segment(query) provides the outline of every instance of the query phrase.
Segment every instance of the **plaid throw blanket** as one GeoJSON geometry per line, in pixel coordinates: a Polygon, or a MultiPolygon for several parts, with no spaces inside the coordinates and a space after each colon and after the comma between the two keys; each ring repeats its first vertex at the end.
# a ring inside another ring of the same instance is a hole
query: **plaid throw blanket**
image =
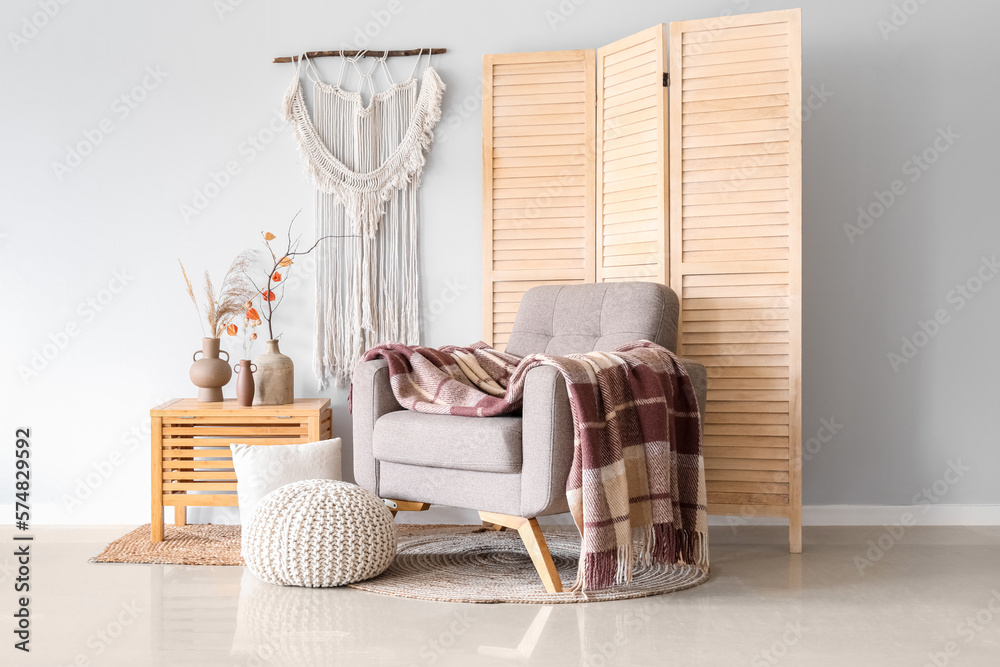
{"type": "Polygon", "coordinates": [[[643,565],[684,563],[708,569],[706,497],[697,402],[692,384],[683,366],[669,350],[644,340],[607,352],[595,352],[558,357],[536,354],[522,358],[495,350],[480,342],[469,347],[448,346],[436,349],[390,343],[367,351],[363,360],[387,359],[394,395],[403,407],[420,412],[485,417],[508,414],[521,409],[525,378],[530,369],[546,364],[559,370],[567,382],[574,424],[574,457],[566,488],[570,509],[582,536],[581,558],[574,590],[598,589],[630,581],[636,563],[643,565]]]}

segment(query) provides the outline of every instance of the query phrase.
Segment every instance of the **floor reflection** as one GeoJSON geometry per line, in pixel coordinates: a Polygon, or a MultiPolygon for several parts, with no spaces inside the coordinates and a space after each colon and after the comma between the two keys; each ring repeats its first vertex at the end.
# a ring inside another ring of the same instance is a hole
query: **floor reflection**
{"type": "Polygon", "coordinates": [[[515,648],[480,645],[476,651],[480,655],[512,661],[525,661],[531,658],[553,611],[554,606],[542,606],[518,644],[515,648]]]}
{"type": "Polygon", "coordinates": [[[216,665],[221,666],[241,664],[231,660],[228,647],[232,642],[234,621],[239,606],[240,584],[238,578],[219,576],[232,568],[183,566],[177,565],[153,565],[150,572],[150,587],[151,605],[150,630],[151,648],[160,655],[164,666],[216,665]]]}
{"type": "Polygon", "coordinates": [[[151,592],[153,649],[167,666],[213,665],[225,667],[331,665],[498,665],[525,664],[592,665],[628,663],[644,656],[663,656],[660,664],[673,664],[669,657],[680,641],[690,655],[700,644],[717,656],[730,652],[735,660],[746,648],[718,646],[719,614],[738,601],[749,609],[745,626],[725,631],[768,647],[784,628],[785,621],[801,616],[798,597],[804,585],[801,560],[770,547],[744,548],[742,553],[721,549],[713,564],[713,578],[704,586],[668,595],[601,603],[540,605],[522,604],[470,604],[399,598],[345,588],[319,589],[275,586],[261,581],[242,567],[152,566],[151,592]]]}
{"type": "MultiPolygon", "coordinates": [[[[544,605],[465,604],[398,598],[347,589],[310,589],[274,586],[260,581],[247,570],[242,577],[231,654],[247,660],[255,658],[274,665],[379,664],[394,665],[543,664],[579,665],[606,664],[626,651],[639,651],[657,636],[652,625],[670,607],[671,595],[608,603],[544,605]]],[[[700,615],[706,620],[710,612],[707,601],[693,597],[681,603],[693,614],[694,623],[687,626],[697,632],[709,629],[696,621],[700,615]]]]}
{"type": "MultiPolygon", "coordinates": [[[[590,604],[462,604],[398,598],[348,589],[308,589],[276,587],[258,581],[241,567],[222,567],[88,563],[89,559],[122,533],[121,526],[96,529],[40,528],[32,576],[33,652],[25,657],[0,650],[0,666],[39,667],[88,664],[103,667],[167,666],[258,667],[329,665],[453,666],[568,665],[857,665],[920,665],[953,640],[961,649],[961,664],[994,665],[1000,649],[1000,615],[970,639],[955,631],[968,616],[989,611],[997,588],[998,528],[915,528],[876,564],[859,573],[857,561],[886,530],[875,526],[860,528],[811,528],[803,555],[789,556],[783,530],[764,528],[733,536],[726,530],[713,536],[711,581],[693,589],[650,598],[590,604]]],[[[12,533],[0,528],[0,542],[12,533]]]]}

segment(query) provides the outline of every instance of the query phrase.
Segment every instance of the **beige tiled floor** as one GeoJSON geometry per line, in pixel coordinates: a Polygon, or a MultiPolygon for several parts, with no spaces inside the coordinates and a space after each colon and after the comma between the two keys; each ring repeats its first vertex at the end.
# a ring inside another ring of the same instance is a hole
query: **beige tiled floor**
{"type": "Polygon", "coordinates": [[[571,605],[466,605],[391,598],[345,589],[309,590],[263,585],[242,568],[90,564],[86,561],[127,528],[39,528],[33,545],[32,596],[32,652],[28,656],[12,649],[13,565],[10,528],[0,529],[0,637],[0,665],[53,667],[73,664],[105,667],[155,665],[203,666],[328,665],[751,665],[876,665],[1000,665],[1000,529],[912,528],[897,539],[880,528],[807,528],[805,554],[791,557],[783,546],[784,531],[774,528],[712,529],[713,579],[702,587],[666,596],[621,602],[571,605]],[[869,548],[880,541],[891,548],[876,561],[869,548]]]}

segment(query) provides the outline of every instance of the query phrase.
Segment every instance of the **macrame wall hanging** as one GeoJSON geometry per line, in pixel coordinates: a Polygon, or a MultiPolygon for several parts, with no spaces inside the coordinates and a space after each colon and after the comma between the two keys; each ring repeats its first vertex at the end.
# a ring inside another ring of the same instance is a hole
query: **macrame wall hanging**
{"type": "Polygon", "coordinates": [[[316,236],[349,236],[319,245],[316,302],[315,369],[322,390],[330,380],[342,387],[350,381],[354,366],[368,348],[387,342],[419,343],[419,282],[417,232],[417,190],[435,125],[440,119],[444,85],[428,59],[419,86],[415,77],[420,61],[420,52],[409,80],[395,84],[384,59],[393,52],[383,52],[365,72],[357,64],[365,52],[342,59],[340,81],[334,85],[322,82],[309,54],[297,59],[294,77],[284,99],[284,115],[297,138],[307,173],[316,187],[316,236]],[[359,91],[347,91],[340,87],[348,64],[356,68],[360,77],[359,91]],[[314,118],[310,116],[303,93],[302,70],[314,89],[314,118]],[[377,67],[387,80],[388,88],[375,93],[374,74],[377,67]],[[372,96],[366,107],[361,94],[367,85],[372,96]]]}

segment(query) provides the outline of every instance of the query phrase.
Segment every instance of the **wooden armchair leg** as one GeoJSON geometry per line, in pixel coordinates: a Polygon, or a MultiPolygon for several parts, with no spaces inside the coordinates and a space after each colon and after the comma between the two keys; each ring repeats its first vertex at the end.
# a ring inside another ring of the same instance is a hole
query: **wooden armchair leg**
{"type": "Polygon", "coordinates": [[[540,577],[547,592],[553,593],[562,592],[562,583],[545,541],[543,534],[536,519],[529,519],[502,514],[487,512],[479,512],[480,519],[486,524],[492,524],[517,530],[540,577]]]}
{"type": "Polygon", "coordinates": [[[537,520],[533,518],[520,525],[518,531],[541,578],[547,592],[554,593],[562,591],[562,583],[537,520]]]}
{"type": "Polygon", "coordinates": [[[430,508],[430,503],[426,503],[411,501],[405,501],[390,499],[383,499],[393,516],[394,518],[399,511],[424,511],[430,508]]]}

